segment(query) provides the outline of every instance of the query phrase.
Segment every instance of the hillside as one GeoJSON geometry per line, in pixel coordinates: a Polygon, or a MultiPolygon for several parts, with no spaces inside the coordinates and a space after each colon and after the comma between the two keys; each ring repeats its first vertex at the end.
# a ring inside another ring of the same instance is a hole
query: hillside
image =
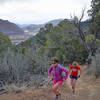
{"type": "Polygon", "coordinates": [[[29,25],[22,27],[23,31],[27,34],[35,35],[35,34],[39,32],[40,28],[44,26],[45,25],[40,24],[42,25],[38,25],[33,24],[29,25]]]}
{"type": "Polygon", "coordinates": [[[55,26],[60,23],[63,19],[54,19],[56,20],[52,20],[47,22],[43,24],[36,24],[38,25],[34,24],[26,25],[21,26],[20,24],[20,27],[25,31],[23,32],[29,33],[27,32],[31,33],[30,32],[34,34],[39,32],[40,28],[44,27],[46,24],[52,23],[53,25],[54,26],[55,26]]]}
{"type": "MultiPolygon", "coordinates": [[[[97,80],[91,76],[86,75],[86,73],[84,73],[78,81],[76,86],[77,90],[76,88],[76,93],[74,96],[71,92],[70,82],[69,78],[63,85],[60,89],[60,90],[62,94],[61,99],[59,100],[100,100],[100,94],[99,96],[100,90],[100,79],[97,79],[97,80]]],[[[21,93],[15,94],[4,94],[0,96],[0,99],[3,100],[54,100],[55,95],[53,94],[50,86],[47,87],[49,88],[45,87],[45,88],[43,87],[39,89],[35,88],[36,89],[29,89],[25,90],[21,93]]],[[[84,71],[82,72],[86,72],[86,70],[87,69],[83,68],[84,71]]]]}
{"type": "Polygon", "coordinates": [[[8,21],[9,20],[4,20],[0,19],[0,31],[5,34],[9,35],[20,34],[24,34],[24,31],[19,27],[15,24],[8,21]]]}
{"type": "Polygon", "coordinates": [[[54,24],[52,25],[55,26],[61,22],[61,21],[65,19],[54,19],[56,20],[52,20],[46,23],[46,24],[50,23],[54,24]]]}
{"type": "MultiPolygon", "coordinates": [[[[18,25],[21,29],[22,30],[24,31],[24,34],[18,34],[20,33],[10,35],[12,34],[9,35],[11,36],[9,36],[13,44],[16,44],[14,45],[21,43],[19,42],[24,41],[30,38],[32,38],[33,35],[33,39],[35,35],[39,32],[40,28],[45,27],[46,24],[52,23],[54,25],[52,26],[57,26],[57,24],[58,24],[64,19],[54,19],[56,20],[52,20],[44,24],[40,24],[36,25],[37,24],[23,25],[19,25],[18,23],[18,25]]],[[[84,22],[82,22],[82,27],[85,32],[88,28],[88,26],[90,22],[88,20],[84,22]]]]}

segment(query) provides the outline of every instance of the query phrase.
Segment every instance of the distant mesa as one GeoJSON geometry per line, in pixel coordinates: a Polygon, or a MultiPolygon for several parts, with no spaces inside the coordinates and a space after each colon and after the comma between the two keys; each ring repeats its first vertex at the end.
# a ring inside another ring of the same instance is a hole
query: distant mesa
{"type": "Polygon", "coordinates": [[[56,20],[52,20],[46,23],[52,23],[53,25],[54,26],[55,26],[61,22],[61,21],[65,19],[54,19],[56,20]]]}
{"type": "Polygon", "coordinates": [[[24,34],[24,32],[20,27],[13,23],[8,21],[9,20],[4,20],[0,19],[0,31],[5,34],[8,35],[14,35],[18,34],[19,35],[24,34]]]}
{"type": "Polygon", "coordinates": [[[54,19],[56,20],[52,20],[47,22],[43,24],[39,24],[37,25],[33,24],[27,25],[23,25],[19,26],[25,31],[23,32],[28,32],[39,33],[37,32],[41,29],[40,28],[45,26],[45,24],[47,24],[52,23],[53,25],[54,26],[55,26],[60,23],[63,19],[54,19]]]}

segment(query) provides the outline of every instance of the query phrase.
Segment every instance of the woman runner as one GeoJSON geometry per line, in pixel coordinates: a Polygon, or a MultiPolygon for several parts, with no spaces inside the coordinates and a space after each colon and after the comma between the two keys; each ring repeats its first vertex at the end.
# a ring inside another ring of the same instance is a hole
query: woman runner
{"type": "Polygon", "coordinates": [[[75,60],[72,65],[71,64],[69,72],[71,80],[72,91],[73,95],[75,92],[75,88],[78,77],[79,79],[81,75],[81,71],[82,72],[80,67],[79,66],[79,65],[75,60]],[[79,73],[80,70],[80,75],[79,73]]]}
{"type": "Polygon", "coordinates": [[[61,87],[63,82],[68,78],[68,75],[69,71],[61,65],[57,63],[59,63],[59,62],[57,58],[55,58],[51,61],[53,61],[52,64],[49,69],[48,74],[48,78],[51,79],[51,73],[53,70],[53,88],[52,89],[55,95],[56,95],[55,100],[58,100],[59,96],[61,96],[60,91],[59,93],[58,87],[61,87]],[[62,75],[63,70],[65,72],[65,76],[62,75]]]}

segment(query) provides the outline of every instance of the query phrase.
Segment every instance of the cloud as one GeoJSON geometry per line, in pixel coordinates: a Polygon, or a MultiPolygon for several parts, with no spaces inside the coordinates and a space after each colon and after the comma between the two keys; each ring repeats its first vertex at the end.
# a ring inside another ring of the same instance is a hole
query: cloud
{"type": "MultiPolygon", "coordinates": [[[[91,0],[76,0],[78,1],[72,0],[0,0],[0,4],[2,1],[2,5],[0,7],[0,18],[6,19],[14,22],[22,24],[23,23],[43,23],[50,20],[54,19],[63,18],[70,18],[70,13],[72,14],[74,13],[79,16],[81,13],[82,8],[85,6],[87,6],[87,9],[90,9],[90,4],[91,0]]],[[[87,17],[87,14],[86,15],[87,17]]]]}
{"type": "Polygon", "coordinates": [[[39,0],[0,0],[0,5],[5,4],[11,2],[9,3],[14,2],[21,2],[19,3],[25,2],[29,2],[34,1],[35,2],[39,0]]]}

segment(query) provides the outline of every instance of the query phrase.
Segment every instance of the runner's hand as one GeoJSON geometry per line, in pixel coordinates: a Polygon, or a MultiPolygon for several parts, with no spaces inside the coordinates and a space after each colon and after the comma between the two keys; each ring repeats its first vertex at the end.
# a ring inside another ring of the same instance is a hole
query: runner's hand
{"type": "Polygon", "coordinates": [[[78,74],[77,79],[80,78],[80,74],[79,76],[78,74]]]}
{"type": "Polygon", "coordinates": [[[69,75],[70,78],[72,78],[72,75],[69,75]]]}
{"type": "Polygon", "coordinates": [[[48,79],[51,80],[51,79],[48,75],[48,79]]]}
{"type": "Polygon", "coordinates": [[[66,80],[63,80],[63,82],[66,82],[66,80]]]}
{"type": "Polygon", "coordinates": [[[66,82],[66,79],[63,78],[63,82],[66,82]]]}

